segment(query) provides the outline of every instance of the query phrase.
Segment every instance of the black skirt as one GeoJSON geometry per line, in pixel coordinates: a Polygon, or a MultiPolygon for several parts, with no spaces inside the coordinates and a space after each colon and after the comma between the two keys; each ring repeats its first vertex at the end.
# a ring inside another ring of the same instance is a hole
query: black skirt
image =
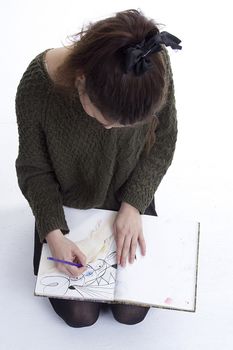
{"type": "MultiPolygon", "coordinates": [[[[39,239],[38,231],[37,230],[36,224],[35,222],[34,233],[34,252],[33,259],[34,275],[37,275],[38,273],[40,258],[41,256],[42,244],[39,239]]],[[[150,215],[157,216],[157,212],[156,214],[154,199],[153,199],[149,206],[146,209],[144,214],[146,215],[150,215]]]]}

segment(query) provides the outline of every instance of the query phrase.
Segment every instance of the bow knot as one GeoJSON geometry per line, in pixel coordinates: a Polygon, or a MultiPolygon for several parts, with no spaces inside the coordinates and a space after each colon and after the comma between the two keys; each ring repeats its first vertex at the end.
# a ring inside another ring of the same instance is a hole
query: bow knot
{"type": "Polygon", "coordinates": [[[160,45],[163,44],[166,46],[170,46],[173,49],[183,49],[179,44],[181,40],[173,35],[165,31],[159,32],[153,35],[149,32],[146,37],[139,43],[134,46],[128,47],[125,51],[125,73],[129,73],[133,69],[136,75],[140,75],[142,74],[153,66],[151,61],[148,56],[153,53],[161,51],[164,48],[160,45]]]}

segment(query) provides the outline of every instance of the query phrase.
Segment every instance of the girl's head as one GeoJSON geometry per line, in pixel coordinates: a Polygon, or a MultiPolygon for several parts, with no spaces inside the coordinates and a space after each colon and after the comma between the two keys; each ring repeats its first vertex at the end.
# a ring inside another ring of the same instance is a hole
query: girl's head
{"type": "Polygon", "coordinates": [[[68,94],[78,92],[87,96],[88,100],[99,114],[105,124],[110,125],[124,126],[135,125],[139,123],[150,122],[154,130],[156,125],[156,114],[161,108],[165,100],[167,90],[166,67],[163,50],[150,55],[150,59],[152,66],[149,70],[139,76],[135,75],[133,70],[127,73],[124,70],[124,50],[129,47],[134,46],[141,42],[152,30],[155,35],[159,30],[154,20],[148,19],[138,10],[131,9],[122,12],[118,12],[113,16],[88,25],[86,29],[72,36],[74,40],[69,53],[62,65],[58,67],[56,76],[55,86],[61,91],[68,94]],[[76,39],[80,34],[80,40],[76,39]]]}

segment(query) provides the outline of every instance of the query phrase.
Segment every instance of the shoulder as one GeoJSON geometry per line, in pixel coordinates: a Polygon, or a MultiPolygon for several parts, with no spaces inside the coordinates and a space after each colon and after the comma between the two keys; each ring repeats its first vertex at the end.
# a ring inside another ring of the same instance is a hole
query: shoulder
{"type": "Polygon", "coordinates": [[[22,98],[37,98],[40,96],[44,96],[50,92],[50,86],[47,74],[46,73],[44,63],[44,57],[47,51],[52,49],[46,49],[38,54],[30,61],[22,75],[16,89],[16,103],[22,98]]]}
{"type": "Polygon", "coordinates": [[[15,98],[15,109],[17,120],[17,122],[30,123],[34,123],[41,122],[45,115],[45,110],[51,95],[51,87],[49,83],[48,78],[44,69],[43,61],[44,55],[50,49],[46,49],[38,54],[30,61],[22,75],[16,89],[15,98]]]}
{"type": "Polygon", "coordinates": [[[58,48],[53,48],[46,50],[43,56],[44,70],[46,71],[46,74],[52,83],[55,79],[55,76],[57,68],[62,64],[66,56],[69,52],[69,49],[65,47],[60,47],[58,48]]]}
{"type": "Polygon", "coordinates": [[[42,96],[44,101],[47,93],[48,94],[52,91],[54,91],[54,83],[53,78],[57,68],[61,65],[71,48],[67,47],[60,47],[58,48],[49,48],[41,52],[34,57],[29,63],[21,78],[17,87],[16,96],[17,100],[21,95],[32,97],[35,96],[39,97],[42,96]]]}

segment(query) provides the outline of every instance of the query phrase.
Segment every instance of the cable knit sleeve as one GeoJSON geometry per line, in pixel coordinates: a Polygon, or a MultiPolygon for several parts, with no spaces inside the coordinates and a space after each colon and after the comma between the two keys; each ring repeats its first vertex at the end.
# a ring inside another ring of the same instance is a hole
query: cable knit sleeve
{"type": "Polygon", "coordinates": [[[32,210],[36,223],[39,235],[40,241],[43,242],[46,234],[55,229],[60,229],[64,234],[69,232],[65,218],[61,195],[59,189],[59,185],[52,167],[46,144],[46,139],[42,125],[42,120],[45,114],[46,107],[46,100],[39,98],[38,90],[33,87],[33,83],[27,83],[32,77],[27,76],[27,71],[21,80],[16,93],[15,104],[18,128],[19,143],[18,154],[15,164],[19,187],[24,196],[27,200],[32,210]]]}
{"type": "Polygon", "coordinates": [[[157,115],[159,119],[159,126],[155,132],[156,141],[152,147],[148,156],[147,157],[145,151],[143,151],[136,166],[125,183],[124,183],[117,194],[117,197],[120,202],[124,201],[130,204],[139,210],[140,214],[144,214],[145,210],[149,205],[153,199],[155,192],[172,161],[174,154],[177,137],[177,113],[175,103],[174,85],[172,71],[169,57],[167,51],[165,51],[167,61],[168,73],[168,89],[166,101],[163,107],[157,115]]]}

